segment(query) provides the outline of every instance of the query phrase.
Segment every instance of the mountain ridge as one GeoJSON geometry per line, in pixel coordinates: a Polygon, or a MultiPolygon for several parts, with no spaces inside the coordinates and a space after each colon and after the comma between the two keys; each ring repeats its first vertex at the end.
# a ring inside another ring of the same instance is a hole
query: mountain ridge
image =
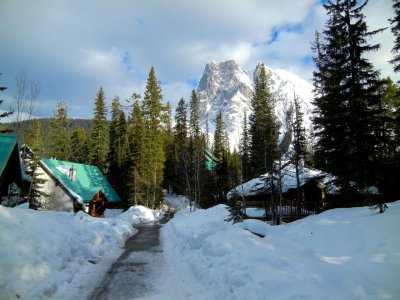
{"type": "Polygon", "coordinates": [[[240,137],[242,130],[243,116],[245,111],[248,118],[252,111],[251,106],[251,100],[254,90],[254,78],[257,76],[260,65],[264,64],[267,73],[271,80],[271,88],[273,100],[274,111],[278,121],[281,125],[280,136],[281,141],[284,135],[290,134],[291,130],[290,121],[290,114],[293,110],[294,100],[294,94],[300,99],[301,108],[304,114],[304,124],[308,133],[311,129],[311,120],[313,107],[312,103],[313,97],[313,86],[305,80],[293,73],[289,71],[281,69],[273,69],[262,62],[258,63],[252,74],[238,65],[234,60],[230,60],[222,62],[210,61],[206,65],[198,86],[197,91],[200,103],[200,112],[203,128],[207,119],[210,125],[210,134],[212,135],[214,129],[213,122],[218,111],[222,112],[229,140],[231,150],[238,149],[240,137]]]}

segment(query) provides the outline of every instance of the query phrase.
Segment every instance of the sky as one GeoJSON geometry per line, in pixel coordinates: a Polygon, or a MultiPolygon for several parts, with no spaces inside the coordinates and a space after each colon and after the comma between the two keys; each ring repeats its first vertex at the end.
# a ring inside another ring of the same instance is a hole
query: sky
{"type": "MultiPolygon", "coordinates": [[[[1,0],[0,7],[0,84],[9,88],[0,94],[4,101],[0,108],[6,111],[15,107],[16,77],[18,73],[25,72],[28,80],[37,82],[41,90],[33,114],[39,117],[51,117],[59,101],[65,102],[69,109],[69,116],[75,118],[93,118],[94,98],[101,85],[105,91],[107,104],[111,104],[113,97],[118,95],[123,103],[135,92],[143,95],[148,74],[152,66],[161,85],[164,99],[174,108],[181,97],[188,99],[192,89],[196,89],[207,62],[233,60],[252,73],[258,62],[262,61],[271,68],[288,70],[311,82],[313,67],[311,46],[316,30],[323,30],[326,14],[320,0],[279,0],[204,0],[200,1],[174,0],[154,0],[150,1],[128,0],[107,1],[103,0],[1,0]]],[[[381,50],[369,55],[370,60],[383,76],[390,76],[396,80],[400,79],[392,71],[392,67],[388,62],[392,57],[393,37],[389,29],[371,41],[381,43],[381,50]]],[[[364,12],[370,30],[389,26],[388,19],[393,17],[392,0],[370,0],[364,12]]]]}

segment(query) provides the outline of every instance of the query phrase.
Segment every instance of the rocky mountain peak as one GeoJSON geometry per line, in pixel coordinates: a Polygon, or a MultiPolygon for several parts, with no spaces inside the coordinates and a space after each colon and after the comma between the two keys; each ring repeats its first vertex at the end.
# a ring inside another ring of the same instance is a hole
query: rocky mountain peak
{"type": "MultiPolygon", "coordinates": [[[[222,111],[227,132],[229,136],[231,148],[238,147],[239,143],[239,138],[242,130],[243,116],[245,111],[248,117],[251,113],[251,100],[254,89],[254,79],[258,74],[262,62],[258,63],[252,75],[247,71],[243,69],[233,60],[229,60],[224,62],[218,62],[212,61],[207,64],[197,89],[200,101],[200,109],[202,125],[204,125],[207,118],[210,126],[210,134],[214,131],[213,122],[218,111],[222,111]]],[[[288,118],[289,114],[293,107],[294,92],[299,98],[304,112],[305,126],[311,125],[311,114],[312,108],[311,101],[313,97],[312,90],[312,85],[291,72],[284,70],[273,70],[264,64],[267,74],[271,80],[271,86],[273,97],[275,114],[281,126],[281,138],[290,132],[288,118]]]]}

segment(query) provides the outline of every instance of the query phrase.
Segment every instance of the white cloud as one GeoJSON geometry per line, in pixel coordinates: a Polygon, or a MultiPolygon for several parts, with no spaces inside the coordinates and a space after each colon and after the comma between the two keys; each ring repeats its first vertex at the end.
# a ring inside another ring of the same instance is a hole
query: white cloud
{"type": "MultiPolygon", "coordinates": [[[[258,61],[263,60],[272,67],[289,69],[308,80],[312,77],[312,65],[304,62],[304,58],[311,55],[310,43],[314,40],[314,31],[322,28],[326,17],[319,0],[304,0],[300,1],[286,0],[276,1],[254,0],[215,0],[193,1],[180,0],[166,1],[161,0],[147,1],[133,0],[105,1],[51,0],[25,1],[2,0],[0,12],[0,39],[5,47],[0,48],[2,63],[0,80],[9,87],[8,93],[12,93],[14,76],[21,68],[25,68],[29,75],[41,83],[41,100],[50,103],[56,99],[62,99],[70,105],[73,116],[91,117],[94,96],[102,84],[110,102],[115,93],[123,99],[135,91],[142,93],[150,67],[155,67],[157,77],[163,84],[164,97],[173,103],[183,97],[188,97],[192,88],[192,82],[199,79],[208,61],[233,59],[252,72],[258,61]],[[278,33],[276,42],[268,44],[274,31],[278,33]]],[[[367,5],[366,16],[371,29],[388,25],[386,20],[391,16],[391,0],[373,0],[367,5]]],[[[389,31],[376,39],[382,43],[382,50],[370,57],[371,61],[385,74],[392,75],[391,67],[386,61],[392,57],[390,53],[392,37],[389,31]]],[[[45,104],[42,111],[45,115],[49,110],[45,104]]]]}

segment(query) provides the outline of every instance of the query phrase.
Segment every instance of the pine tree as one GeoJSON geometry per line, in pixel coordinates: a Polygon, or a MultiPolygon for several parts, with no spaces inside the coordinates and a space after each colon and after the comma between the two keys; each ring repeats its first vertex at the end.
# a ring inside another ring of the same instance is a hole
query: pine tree
{"type": "Polygon", "coordinates": [[[110,183],[115,189],[121,197],[125,193],[126,175],[125,170],[128,164],[129,150],[127,135],[127,126],[125,114],[122,108],[119,97],[115,96],[112,102],[111,109],[111,120],[109,128],[109,148],[107,161],[108,163],[108,168],[107,177],[110,183]]]}
{"type": "Polygon", "coordinates": [[[146,204],[144,184],[144,176],[142,177],[148,171],[145,170],[143,161],[144,159],[144,136],[145,130],[139,94],[133,94],[131,98],[133,102],[131,116],[128,122],[128,131],[130,150],[129,167],[128,171],[130,175],[128,183],[130,205],[146,204]]]}
{"type": "Polygon", "coordinates": [[[27,164],[26,171],[27,175],[31,178],[31,183],[28,195],[29,208],[37,210],[47,210],[51,209],[51,205],[49,196],[44,190],[43,186],[46,181],[43,177],[44,174],[39,167],[39,162],[43,154],[43,137],[41,124],[38,120],[34,119],[28,131],[27,139],[27,143],[30,149],[29,154],[25,152],[22,157],[27,164]]]}
{"type": "MultiPolygon", "coordinates": [[[[3,112],[1,113],[0,114],[0,120],[5,117],[7,117],[13,114],[13,112],[3,112]]],[[[6,133],[11,131],[6,128],[3,128],[2,124],[1,126],[0,124],[0,133],[6,133]]],[[[2,92],[7,89],[7,87],[1,86],[0,87],[0,92],[2,92]]],[[[5,100],[0,100],[0,106],[4,101],[5,100]]],[[[0,74],[1,76],[1,72],[0,74]]]]}
{"type": "Polygon", "coordinates": [[[242,177],[240,181],[242,183],[252,178],[250,177],[251,171],[251,162],[250,157],[251,153],[250,134],[248,124],[248,120],[246,111],[245,110],[243,117],[243,127],[241,136],[240,141],[240,146],[239,151],[241,158],[241,171],[242,177]]]}
{"type": "Polygon", "coordinates": [[[107,136],[108,132],[107,123],[107,110],[105,100],[105,95],[102,87],[100,87],[95,99],[95,103],[93,123],[93,127],[91,133],[91,144],[90,148],[89,157],[90,164],[98,167],[104,174],[106,170],[107,144],[107,136]]]}
{"type": "Polygon", "coordinates": [[[164,127],[163,118],[166,112],[166,106],[162,104],[162,99],[161,88],[156,78],[154,68],[152,67],[148,76],[146,88],[142,105],[142,109],[144,124],[144,159],[142,162],[144,165],[144,170],[147,170],[147,174],[143,174],[142,177],[145,180],[147,201],[152,208],[160,205],[162,201],[162,187],[165,157],[164,146],[163,125],[164,127]]]}
{"type": "Polygon", "coordinates": [[[227,138],[224,126],[224,123],[221,110],[216,114],[215,121],[215,129],[214,136],[213,151],[216,158],[221,161],[227,150],[227,138]]]}
{"type": "Polygon", "coordinates": [[[306,142],[305,133],[305,129],[303,125],[303,113],[300,106],[299,99],[294,92],[294,118],[292,128],[293,126],[293,136],[294,134],[293,143],[293,147],[294,151],[293,155],[292,160],[295,166],[296,181],[297,191],[296,202],[297,210],[297,214],[300,215],[301,209],[300,181],[300,175],[302,171],[302,166],[304,163],[306,153],[306,149],[305,140],[306,142]]]}
{"type": "Polygon", "coordinates": [[[272,169],[273,163],[278,156],[278,149],[277,145],[278,133],[278,127],[275,120],[273,109],[273,99],[270,86],[270,79],[267,74],[264,65],[261,64],[259,73],[255,81],[255,91],[251,102],[253,111],[250,117],[251,147],[252,176],[258,176],[272,169]]]}
{"type": "Polygon", "coordinates": [[[77,127],[73,132],[71,136],[71,161],[83,164],[87,164],[88,162],[88,155],[90,147],[90,138],[88,134],[83,127],[77,127]]]}
{"type": "Polygon", "coordinates": [[[394,70],[396,72],[400,71],[400,0],[393,0],[393,9],[395,14],[394,18],[389,20],[391,24],[391,30],[395,37],[394,44],[392,51],[394,58],[389,62],[393,64],[394,70]]]}
{"type": "Polygon", "coordinates": [[[368,39],[383,29],[369,32],[362,11],[367,3],[366,1],[358,5],[356,0],[339,0],[335,2],[329,1],[323,5],[327,11],[329,18],[322,36],[318,34],[313,49],[316,54],[315,59],[317,70],[314,74],[315,99],[314,104],[316,108],[314,121],[317,138],[316,155],[319,166],[339,177],[339,182],[345,190],[350,190],[350,182],[354,181],[360,187],[376,183],[377,137],[374,130],[378,121],[377,116],[377,108],[380,101],[379,87],[383,84],[379,79],[379,72],[374,70],[372,65],[364,56],[369,52],[379,49],[379,45],[368,45],[368,39]]]}
{"type": "Polygon", "coordinates": [[[59,102],[55,111],[53,117],[50,122],[47,145],[48,143],[48,156],[56,158],[56,159],[68,161],[71,155],[70,140],[70,131],[69,133],[71,123],[68,117],[68,108],[66,104],[62,102],[59,102]]]}
{"type": "MultiPolygon", "coordinates": [[[[227,186],[229,190],[243,183],[243,177],[242,173],[243,165],[243,159],[241,154],[236,151],[236,148],[233,153],[227,152],[228,156],[228,184],[227,186]]],[[[244,215],[243,207],[242,202],[243,199],[239,195],[235,189],[233,196],[229,199],[228,204],[229,217],[224,221],[226,221],[235,223],[243,221],[244,215]]]]}
{"type": "Polygon", "coordinates": [[[213,148],[213,152],[219,163],[216,169],[216,197],[218,203],[222,203],[226,201],[226,193],[228,192],[229,184],[228,156],[229,152],[227,144],[227,135],[226,135],[224,123],[221,110],[216,114],[215,123],[215,127],[213,148]]]}
{"type": "Polygon", "coordinates": [[[200,116],[199,99],[197,94],[195,90],[192,90],[190,100],[190,109],[189,132],[189,161],[186,162],[186,166],[188,181],[188,194],[191,201],[194,205],[194,210],[198,206],[200,206],[201,188],[201,178],[203,167],[203,163],[204,143],[202,140],[200,132],[200,116]]]}
{"type": "Polygon", "coordinates": [[[399,129],[400,95],[400,91],[390,78],[387,78],[384,82],[381,92],[382,96],[382,100],[378,109],[379,113],[378,117],[379,123],[377,123],[376,134],[378,137],[378,143],[377,147],[379,155],[378,157],[379,165],[377,172],[378,179],[377,180],[379,188],[383,194],[384,201],[393,200],[397,199],[400,195],[396,187],[396,183],[400,181],[400,176],[398,171],[400,168],[400,150],[399,129]]]}
{"type": "Polygon", "coordinates": [[[164,165],[164,183],[163,185],[166,190],[171,191],[176,179],[177,174],[176,169],[177,160],[176,151],[176,147],[171,121],[171,108],[169,103],[166,104],[167,108],[168,114],[165,115],[165,122],[166,122],[164,130],[164,150],[166,158],[164,165]]]}
{"type": "Polygon", "coordinates": [[[33,119],[28,129],[27,142],[27,143],[32,150],[38,153],[38,156],[41,157],[43,153],[43,136],[41,123],[36,119],[33,119]]]}
{"type": "Polygon", "coordinates": [[[175,119],[174,136],[176,168],[175,176],[175,180],[173,184],[173,190],[178,194],[185,194],[187,187],[188,181],[186,177],[189,171],[185,168],[189,165],[189,151],[188,147],[189,143],[188,138],[187,110],[187,106],[184,99],[181,98],[176,109],[175,114],[175,119]]]}

